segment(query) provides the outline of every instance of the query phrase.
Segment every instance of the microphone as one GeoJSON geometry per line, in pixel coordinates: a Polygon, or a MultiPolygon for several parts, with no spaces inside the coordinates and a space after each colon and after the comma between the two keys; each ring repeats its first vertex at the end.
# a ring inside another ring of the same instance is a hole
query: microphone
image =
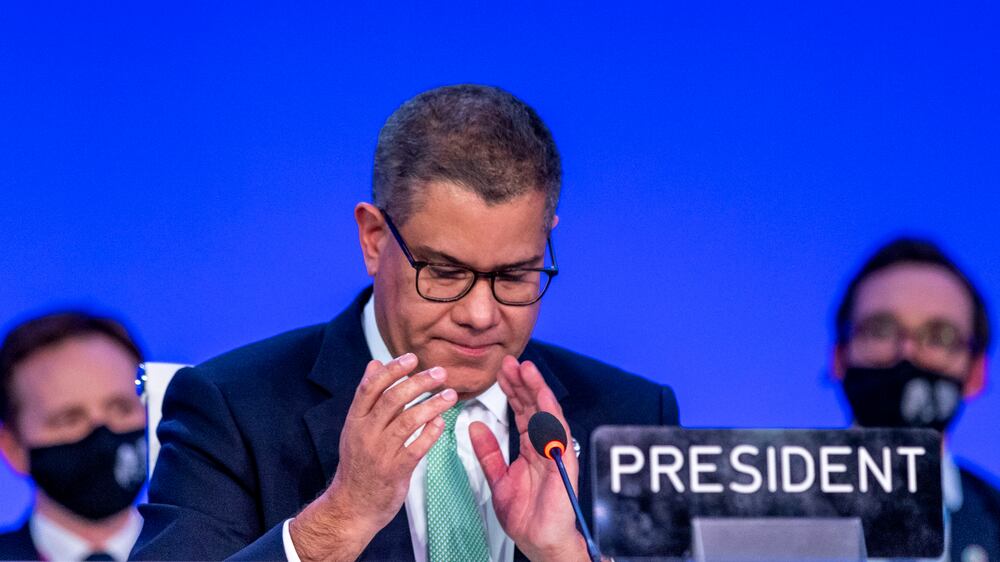
{"type": "Polygon", "coordinates": [[[558,469],[575,513],[578,525],[585,540],[589,556],[592,562],[600,562],[602,556],[593,540],[567,473],[562,458],[567,446],[567,435],[561,422],[551,413],[539,411],[530,418],[528,425],[528,432],[531,443],[539,454],[554,461],[558,469]]]}

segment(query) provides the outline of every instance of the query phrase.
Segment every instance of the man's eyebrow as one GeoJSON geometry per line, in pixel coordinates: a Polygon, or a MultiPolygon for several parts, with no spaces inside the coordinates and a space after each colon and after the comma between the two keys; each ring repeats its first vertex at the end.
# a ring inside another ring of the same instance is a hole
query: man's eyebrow
{"type": "MultiPolygon", "coordinates": [[[[902,324],[901,319],[891,311],[887,310],[879,310],[859,319],[856,323],[862,323],[874,320],[878,320],[887,319],[892,320],[899,324],[902,324]]],[[[920,327],[925,326],[935,323],[940,324],[947,324],[957,329],[964,334],[965,331],[961,325],[954,319],[939,315],[934,315],[923,322],[920,327]]]]}
{"type": "MultiPolygon", "coordinates": [[[[445,263],[474,269],[462,261],[444,252],[421,246],[414,248],[413,253],[423,257],[423,261],[434,263],[445,263]]],[[[497,265],[492,271],[500,271],[528,267],[538,263],[544,259],[544,254],[525,259],[497,265]]]]}
{"type": "Polygon", "coordinates": [[[46,415],[44,419],[46,423],[53,423],[64,417],[71,415],[85,415],[85,409],[79,405],[75,404],[62,406],[46,415]]]}
{"type": "Polygon", "coordinates": [[[862,322],[873,319],[881,319],[886,318],[898,321],[898,317],[891,311],[887,310],[877,310],[865,316],[859,318],[857,321],[862,322]]]}

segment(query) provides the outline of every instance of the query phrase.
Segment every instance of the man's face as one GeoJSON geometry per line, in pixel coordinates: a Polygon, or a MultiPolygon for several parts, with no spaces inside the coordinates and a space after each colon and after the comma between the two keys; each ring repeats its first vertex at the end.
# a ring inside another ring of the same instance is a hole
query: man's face
{"type": "MultiPolygon", "coordinates": [[[[954,332],[961,342],[969,342],[973,334],[973,302],[965,286],[950,272],[938,265],[902,263],[881,270],[869,276],[859,284],[851,317],[852,325],[859,326],[895,322],[908,337],[902,337],[894,360],[908,359],[914,363],[978,387],[981,383],[982,361],[972,355],[967,345],[958,346],[951,352],[936,351],[929,346],[922,348],[916,335],[920,332],[943,334],[937,340],[946,340],[948,332],[954,332]]],[[[885,353],[874,338],[864,339],[856,335],[852,340],[837,350],[836,369],[840,377],[847,366],[870,367],[883,366],[885,353]]]]}
{"type": "Polygon", "coordinates": [[[16,407],[16,424],[2,429],[9,434],[4,441],[4,449],[14,468],[27,473],[27,449],[79,441],[99,426],[105,425],[114,432],[126,432],[143,428],[146,423],[145,409],[135,391],[136,360],[118,344],[106,336],[94,334],[70,338],[39,350],[18,365],[13,372],[12,391],[16,407]]]}
{"type": "MultiPolygon", "coordinates": [[[[528,342],[538,315],[539,305],[509,306],[496,302],[487,279],[479,279],[468,294],[458,301],[446,303],[429,301],[419,296],[415,288],[415,273],[382,220],[381,231],[372,238],[374,251],[365,250],[369,273],[374,275],[376,315],[380,331],[393,356],[412,351],[419,357],[421,369],[442,365],[448,372],[448,385],[457,390],[462,398],[473,396],[493,385],[504,355],[519,356],[528,342]]],[[[545,195],[534,191],[502,204],[490,206],[472,192],[447,182],[435,182],[427,186],[410,218],[398,228],[417,261],[456,262],[480,271],[493,271],[519,264],[524,267],[543,267],[547,235],[544,228],[545,195]]]]}

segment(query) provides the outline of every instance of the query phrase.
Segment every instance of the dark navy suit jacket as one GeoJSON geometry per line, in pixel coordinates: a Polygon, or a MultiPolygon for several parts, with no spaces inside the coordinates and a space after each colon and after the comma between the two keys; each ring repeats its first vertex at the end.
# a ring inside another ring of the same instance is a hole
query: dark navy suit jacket
{"type": "Polygon", "coordinates": [[[984,478],[977,475],[971,470],[965,467],[960,467],[963,499],[962,507],[951,515],[951,538],[950,559],[954,562],[983,559],[981,554],[985,554],[990,561],[1000,560],[1000,491],[984,478]]]}
{"type": "Polygon", "coordinates": [[[15,530],[0,534],[0,560],[40,560],[41,558],[33,542],[29,529],[29,525],[26,521],[22,526],[15,530]]]}
{"type": "MultiPolygon", "coordinates": [[[[132,554],[135,559],[213,560],[227,558],[262,560],[284,559],[281,524],[324,491],[337,469],[339,437],[357,385],[371,357],[362,330],[362,309],[370,294],[370,287],[330,323],[296,330],[233,351],[176,374],[166,392],[158,434],[162,446],[149,488],[149,504],[139,507],[145,524],[132,554]]],[[[588,446],[592,430],[603,424],[678,424],[678,409],[671,389],[577,354],[532,340],[521,357],[535,362],[563,408],[572,433],[581,445],[579,493],[584,512],[590,517],[591,499],[588,446]]],[[[413,560],[413,552],[405,508],[400,510],[392,521],[377,534],[359,559],[363,560],[413,560]]],[[[511,430],[510,459],[519,454],[518,432],[511,430]]]]}

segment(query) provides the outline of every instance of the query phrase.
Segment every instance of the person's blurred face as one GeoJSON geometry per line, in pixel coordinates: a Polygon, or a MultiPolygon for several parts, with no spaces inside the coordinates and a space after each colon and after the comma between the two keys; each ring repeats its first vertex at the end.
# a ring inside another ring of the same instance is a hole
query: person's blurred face
{"type": "Polygon", "coordinates": [[[27,449],[76,442],[90,434],[95,428],[104,425],[114,432],[127,432],[143,428],[146,423],[146,414],[135,388],[136,360],[117,343],[102,335],[95,334],[70,338],[39,350],[18,365],[13,372],[12,391],[16,407],[16,423],[2,429],[9,434],[3,444],[9,460],[17,471],[28,473],[27,449]]]}
{"type": "MultiPolygon", "coordinates": [[[[356,210],[363,249],[369,273],[374,276],[376,315],[380,332],[393,356],[413,351],[420,360],[420,368],[445,367],[448,373],[448,385],[457,390],[462,398],[474,396],[492,385],[505,355],[519,356],[529,340],[538,315],[539,303],[526,306],[503,305],[493,297],[488,279],[479,279],[468,294],[458,301],[445,303],[428,301],[418,294],[415,287],[416,274],[388,229],[378,210],[367,204],[360,204],[356,210]]],[[[397,227],[416,260],[462,264],[480,271],[495,271],[516,264],[525,267],[542,267],[545,256],[547,233],[544,228],[545,199],[543,194],[533,191],[502,204],[489,205],[472,192],[447,182],[435,182],[427,187],[408,220],[397,227]]]]}
{"type": "Polygon", "coordinates": [[[849,342],[837,349],[835,369],[840,377],[846,367],[882,367],[906,359],[915,364],[963,382],[967,395],[977,390],[982,384],[983,356],[974,357],[967,344],[973,336],[973,302],[962,282],[946,269],[935,265],[902,263],[873,273],[859,284],[851,317],[853,326],[874,326],[868,335],[855,334],[849,342]],[[902,335],[896,344],[888,337],[881,337],[880,331],[891,333],[892,326],[898,326],[902,335]],[[933,342],[946,343],[952,335],[964,344],[950,350],[933,342]],[[923,346],[917,336],[922,330],[926,340],[923,346]]]}

